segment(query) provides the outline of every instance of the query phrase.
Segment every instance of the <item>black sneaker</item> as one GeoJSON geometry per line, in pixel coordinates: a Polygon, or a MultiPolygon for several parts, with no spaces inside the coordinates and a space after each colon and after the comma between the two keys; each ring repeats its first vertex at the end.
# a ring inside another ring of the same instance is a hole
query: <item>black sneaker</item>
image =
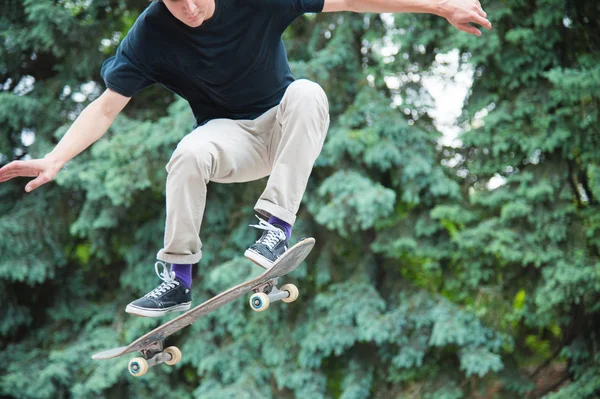
{"type": "Polygon", "coordinates": [[[126,308],[126,312],[134,315],[146,317],[158,317],[174,311],[187,311],[191,306],[191,291],[180,280],[175,277],[175,273],[168,270],[166,264],[161,262],[156,262],[155,267],[156,274],[164,281],[157,287],[142,297],[130,303],[126,308]],[[159,264],[163,266],[163,272],[159,273],[158,268],[159,264]]]}
{"type": "Polygon", "coordinates": [[[271,224],[259,218],[259,225],[251,225],[249,226],[264,230],[262,236],[251,246],[245,251],[245,256],[259,266],[269,270],[272,265],[288,248],[288,240],[286,234],[280,226],[271,224]]]}

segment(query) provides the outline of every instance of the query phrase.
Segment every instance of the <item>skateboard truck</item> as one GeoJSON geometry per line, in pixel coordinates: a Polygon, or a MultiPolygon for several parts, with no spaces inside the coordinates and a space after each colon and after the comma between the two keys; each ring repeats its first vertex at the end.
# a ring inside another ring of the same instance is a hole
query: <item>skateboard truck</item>
{"type": "Polygon", "coordinates": [[[145,356],[143,357],[134,357],[129,363],[128,368],[130,373],[134,376],[138,377],[143,375],[147,372],[149,368],[158,364],[164,363],[168,365],[175,365],[182,359],[182,353],[177,347],[173,346],[163,349],[164,341],[160,340],[139,351],[145,356]]]}
{"type": "Polygon", "coordinates": [[[274,278],[264,284],[254,288],[253,291],[256,293],[251,296],[249,303],[251,307],[254,311],[261,312],[267,309],[271,303],[280,300],[286,303],[294,302],[298,297],[299,293],[298,288],[292,284],[287,284],[278,289],[276,285],[278,282],[278,278],[274,278]]]}

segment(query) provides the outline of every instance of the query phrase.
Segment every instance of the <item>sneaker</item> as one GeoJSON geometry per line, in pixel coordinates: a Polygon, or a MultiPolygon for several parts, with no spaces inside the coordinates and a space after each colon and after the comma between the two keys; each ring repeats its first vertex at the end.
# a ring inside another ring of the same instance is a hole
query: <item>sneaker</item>
{"type": "Polygon", "coordinates": [[[158,317],[174,311],[187,311],[191,306],[191,291],[180,280],[176,278],[174,272],[169,271],[165,263],[161,262],[156,262],[155,267],[155,272],[163,282],[157,287],[142,297],[130,303],[125,310],[128,313],[139,316],[148,317],[158,317]],[[163,265],[163,272],[159,273],[159,265],[163,265]]]}
{"type": "Polygon", "coordinates": [[[259,218],[259,225],[249,225],[264,231],[261,237],[251,246],[246,250],[244,255],[253,262],[262,268],[269,269],[273,264],[288,248],[288,240],[286,234],[279,226],[271,224],[259,218]]]}

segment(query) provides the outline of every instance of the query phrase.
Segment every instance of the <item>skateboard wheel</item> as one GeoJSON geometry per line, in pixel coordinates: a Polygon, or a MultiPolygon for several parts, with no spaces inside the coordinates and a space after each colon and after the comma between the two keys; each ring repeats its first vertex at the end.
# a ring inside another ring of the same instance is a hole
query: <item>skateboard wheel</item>
{"type": "Polygon", "coordinates": [[[164,353],[170,354],[172,359],[168,360],[164,360],[166,364],[171,366],[177,364],[182,358],[182,354],[178,347],[172,346],[165,349],[164,348],[164,353]]]}
{"type": "Polygon", "coordinates": [[[267,294],[263,293],[257,293],[253,295],[252,295],[250,299],[250,305],[253,310],[259,312],[261,312],[265,310],[269,307],[270,301],[270,300],[267,294]]]}
{"type": "Polygon", "coordinates": [[[289,297],[285,298],[282,298],[282,301],[286,303],[290,303],[295,301],[298,297],[299,295],[299,291],[297,287],[295,285],[291,284],[287,284],[283,286],[282,286],[280,290],[282,291],[286,291],[289,293],[289,297]]]}
{"type": "Polygon", "coordinates": [[[130,374],[136,377],[144,376],[143,375],[147,372],[149,367],[148,363],[146,359],[141,357],[138,357],[131,359],[128,366],[130,374]]]}

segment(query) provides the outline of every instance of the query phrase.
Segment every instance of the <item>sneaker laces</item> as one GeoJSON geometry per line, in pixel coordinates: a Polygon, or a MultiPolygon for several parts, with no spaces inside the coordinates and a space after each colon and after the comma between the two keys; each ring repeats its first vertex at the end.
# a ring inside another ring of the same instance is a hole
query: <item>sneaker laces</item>
{"type": "Polygon", "coordinates": [[[259,221],[259,225],[250,225],[250,227],[254,227],[268,232],[256,241],[256,243],[260,243],[265,245],[269,250],[273,250],[273,249],[281,240],[285,240],[286,236],[284,232],[279,228],[271,224],[256,216],[259,221]]]}
{"type": "Polygon", "coordinates": [[[144,296],[151,298],[157,298],[161,296],[166,292],[171,289],[176,287],[179,283],[175,279],[175,273],[169,270],[164,262],[157,261],[155,264],[155,271],[157,275],[163,282],[157,287],[144,296]],[[159,272],[159,265],[163,266],[162,272],[159,272]]]}

